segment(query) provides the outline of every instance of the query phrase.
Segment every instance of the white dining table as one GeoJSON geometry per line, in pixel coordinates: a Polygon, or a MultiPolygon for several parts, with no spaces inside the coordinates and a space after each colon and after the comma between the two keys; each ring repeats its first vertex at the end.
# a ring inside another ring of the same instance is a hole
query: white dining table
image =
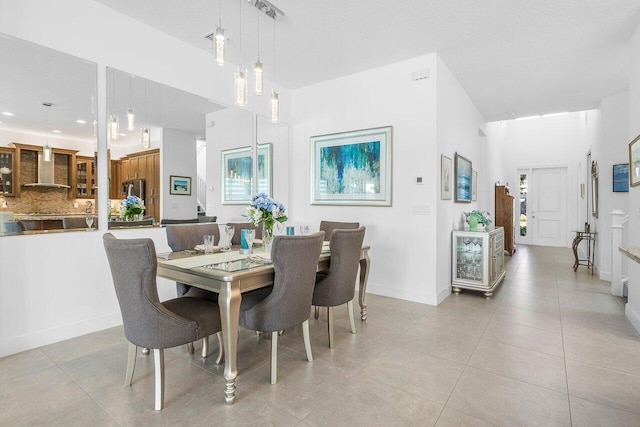
{"type": "MultiPolygon", "coordinates": [[[[237,363],[237,350],[240,306],[243,293],[271,285],[274,280],[274,269],[272,264],[263,262],[255,257],[240,254],[238,250],[204,255],[196,255],[193,251],[158,254],[157,276],[202,289],[218,293],[218,303],[221,317],[225,363],[224,373],[225,383],[224,395],[226,404],[231,405],[235,402],[236,395],[237,363]]],[[[365,302],[367,281],[370,268],[369,246],[363,246],[360,253],[359,302],[361,312],[361,321],[367,321],[367,306],[365,302]]],[[[330,253],[323,250],[318,261],[318,272],[330,267],[330,253]]],[[[259,255],[262,250],[259,248],[255,250],[259,255]]]]}

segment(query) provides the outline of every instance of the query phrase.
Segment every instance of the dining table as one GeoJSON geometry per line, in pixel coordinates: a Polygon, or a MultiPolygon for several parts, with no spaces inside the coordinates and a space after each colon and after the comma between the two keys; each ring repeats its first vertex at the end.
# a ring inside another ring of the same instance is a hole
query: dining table
{"type": "MultiPolygon", "coordinates": [[[[262,248],[254,248],[252,255],[242,254],[234,246],[230,251],[202,254],[196,251],[185,251],[157,254],[158,261],[157,276],[217,293],[221,321],[225,359],[224,373],[225,383],[224,396],[226,405],[232,405],[236,400],[237,352],[240,307],[243,293],[272,285],[274,281],[274,268],[262,248]]],[[[360,253],[359,292],[359,303],[361,311],[361,321],[367,321],[367,306],[365,301],[368,276],[370,268],[369,246],[363,246],[360,253]]],[[[330,249],[325,245],[318,260],[317,272],[330,268],[330,249]]]]}

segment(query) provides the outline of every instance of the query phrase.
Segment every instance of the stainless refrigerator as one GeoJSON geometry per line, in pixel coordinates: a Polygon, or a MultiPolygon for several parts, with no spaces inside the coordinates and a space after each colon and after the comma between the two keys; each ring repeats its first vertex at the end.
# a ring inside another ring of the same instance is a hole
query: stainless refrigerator
{"type": "Polygon", "coordinates": [[[140,198],[146,205],[145,196],[146,184],[144,179],[134,179],[132,180],[126,181],[122,183],[122,198],[127,197],[132,195],[140,198]]]}

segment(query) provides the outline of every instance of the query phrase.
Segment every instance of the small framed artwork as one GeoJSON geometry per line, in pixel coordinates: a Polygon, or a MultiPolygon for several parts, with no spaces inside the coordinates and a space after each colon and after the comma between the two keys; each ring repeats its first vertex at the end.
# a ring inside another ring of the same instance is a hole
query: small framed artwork
{"type": "Polygon", "coordinates": [[[471,190],[472,172],[472,162],[457,153],[455,154],[454,171],[455,182],[454,186],[455,190],[455,202],[470,203],[471,201],[471,196],[472,188],[471,190]]]}
{"type": "Polygon", "coordinates": [[[629,163],[624,164],[617,164],[613,165],[613,192],[629,192],[629,163]]]}
{"type": "Polygon", "coordinates": [[[316,205],[391,206],[392,126],[383,127],[311,137],[311,204],[316,205]]]}
{"type": "Polygon", "coordinates": [[[477,172],[478,171],[474,170],[472,172],[472,201],[476,201],[477,199],[477,191],[478,177],[477,172]]]}
{"type": "Polygon", "coordinates": [[[191,195],[191,177],[178,176],[170,175],[170,195],[191,195]]]}
{"type": "Polygon", "coordinates": [[[640,185],[640,134],[629,145],[629,183],[631,187],[636,187],[634,186],[640,185]]]}
{"type": "Polygon", "coordinates": [[[598,188],[599,183],[598,176],[598,166],[596,161],[592,161],[591,171],[591,175],[592,203],[592,217],[598,218],[599,213],[598,212],[599,197],[598,188]]]}
{"type": "Polygon", "coordinates": [[[452,164],[452,159],[444,155],[441,155],[441,200],[451,200],[451,186],[452,164]]]}

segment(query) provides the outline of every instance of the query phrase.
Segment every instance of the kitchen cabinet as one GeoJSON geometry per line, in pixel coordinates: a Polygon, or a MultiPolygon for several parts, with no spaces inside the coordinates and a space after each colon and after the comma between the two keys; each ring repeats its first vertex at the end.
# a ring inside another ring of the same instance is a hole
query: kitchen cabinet
{"type": "Polygon", "coordinates": [[[15,189],[15,148],[0,147],[0,195],[5,196],[15,196],[14,187],[15,189]]]}
{"type": "Polygon", "coordinates": [[[109,191],[109,199],[121,199],[121,181],[122,183],[121,174],[121,162],[118,160],[111,160],[110,163],[109,191]]]}
{"type": "Polygon", "coordinates": [[[160,152],[158,148],[141,152],[133,153],[129,154],[119,160],[120,166],[119,170],[120,174],[117,187],[119,196],[111,198],[123,198],[124,196],[121,191],[123,182],[134,179],[144,179],[146,184],[145,201],[145,216],[154,217],[159,224],[160,218],[160,152]]]}
{"type": "Polygon", "coordinates": [[[486,297],[490,297],[505,277],[504,258],[504,229],[500,226],[493,230],[487,231],[460,231],[456,230],[452,232],[453,243],[452,248],[453,252],[452,275],[452,289],[454,293],[460,293],[463,288],[483,292],[486,297]]]}
{"type": "Polygon", "coordinates": [[[121,182],[127,181],[131,179],[130,174],[130,161],[128,158],[124,158],[120,160],[121,170],[120,174],[121,180],[121,182]]]}
{"type": "Polygon", "coordinates": [[[516,249],[515,241],[514,210],[515,201],[513,196],[509,194],[509,188],[505,186],[495,186],[495,225],[500,226],[504,228],[504,237],[505,241],[504,248],[512,256],[516,249]]]}
{"type": "Polygon", "coordinates": [[[76,184],[75,188],[76,198],[82,198],[93,199],[96,195],[96,180],[97,176],[94,157],[84,156],[76,156],[76,184]]]}

